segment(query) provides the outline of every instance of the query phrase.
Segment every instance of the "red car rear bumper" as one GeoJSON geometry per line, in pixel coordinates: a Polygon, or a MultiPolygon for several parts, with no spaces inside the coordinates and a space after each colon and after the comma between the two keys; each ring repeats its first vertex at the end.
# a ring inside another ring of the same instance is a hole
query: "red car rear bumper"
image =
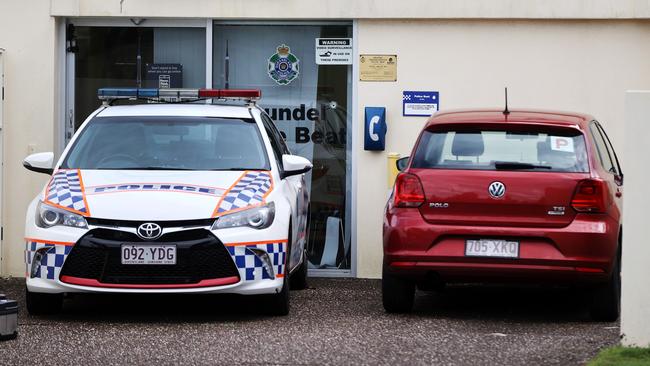
{"type": "Polygon", "coordinates": [[[422,278],[433,275],[450,282],[550,282],[559,283],[602,282],[609,278],[618,245],[619,223],[606,215],[578,214],[570,225],[560,228],[502,227],[484,226],[435,225],[425,221],[417,209],[400,208],[389,211],[384,218],[384,263],[391,272],[407,277],[422,278]],[[489,238],[515,240],[520,241],[519,258],[482,258],[465,256],[465,239],[489,238]]]}

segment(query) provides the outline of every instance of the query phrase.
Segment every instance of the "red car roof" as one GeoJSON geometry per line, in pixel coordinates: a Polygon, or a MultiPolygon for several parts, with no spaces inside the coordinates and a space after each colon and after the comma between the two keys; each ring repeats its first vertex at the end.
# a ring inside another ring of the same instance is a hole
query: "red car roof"
{"type": "Polygon", "coordinates": [[[502,123],[512,122],[537,123],[546,125],[565,126],[574,126],[583,129],[587,129],[587,123],[595,119],[592,116],[580,113],[556,111],[551,111],[528,109],[519,109],[511,110],[509,115],[504,115],[502,110],[492,109],[468,109],[464,110],[455,110],[437,113],[430,117],[425,127],[440,124],[467,123],[502,123]]]}

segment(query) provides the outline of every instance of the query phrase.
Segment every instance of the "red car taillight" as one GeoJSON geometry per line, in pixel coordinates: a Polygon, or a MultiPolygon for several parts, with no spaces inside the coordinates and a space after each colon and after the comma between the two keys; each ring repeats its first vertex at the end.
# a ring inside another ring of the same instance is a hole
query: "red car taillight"
{"type": "Polygon", "coordinates": [[[597,180],[588,179],[579,182],[576,189],[571,204],[574,209],[579,212],[594,213],[604,213],[606,210],[606,197],[605,193],[606,189],[604,182],[597,180]]]}
{"type": "Polygon", "coordinates": [[[394,199],[394,206],[399,207],[418,207],[425,201],[424,192],[420,181],[418,177],[414,175],[405,173],[401,173],[396,177],[394,199]]]}

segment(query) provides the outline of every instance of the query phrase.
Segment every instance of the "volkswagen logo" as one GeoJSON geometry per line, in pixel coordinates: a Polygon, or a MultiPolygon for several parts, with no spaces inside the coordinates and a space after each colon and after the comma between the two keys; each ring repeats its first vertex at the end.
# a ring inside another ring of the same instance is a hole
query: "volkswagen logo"
{"type": "Polygon", "coordinates": [[[505,185],[502,182],[498,181],[494,181],[489,185],[488,190],[489,193],[491,197],[496,198],[500,198],[504,196],[506,189],[505,185]]]}
{"type": "Polygon", "coordinates": [[[142,223],[137,229],[137,233],[139,237],[145,240],[154,240],[158,238],[162,235],[162,228],[158,224],[154,223],[142,223]]]}

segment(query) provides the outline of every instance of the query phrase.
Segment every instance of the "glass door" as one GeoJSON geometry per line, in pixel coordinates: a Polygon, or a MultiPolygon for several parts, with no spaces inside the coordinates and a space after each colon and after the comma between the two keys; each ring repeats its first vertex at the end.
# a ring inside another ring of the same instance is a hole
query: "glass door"
{"type": "Polygon", "coordinates": [[[262,90],[261,104],[283,134],[292,153],[306,157],[313,162],[314,167],[307,177],[311,195],[309,246],[308,251],[310,274],[350,275],[352,266],[350,244],[350,209],[351,115],[351,64],[325,64],[318,58],[327,56],[324,50],[322,56],[316,52],[317,39],[332,38],[351,41],[352,27],[348,24],[327,24],[323,25],[287,24],[216,23],[213,32],[213,87],[218,88],[253,88],[262,90]]]}
{"type": "Polygon", "coordinates": [[[97,89],[104,87],[125,87],[202,88],[206,86],[206,27],[158,27],[136,26],[94,26],[90,25],[78,26],[72,24],[67,27],[68,72],[73,74],[73,85],[68,87],[69,111],[68,116],[69,124],[66,128],[66,142],[89,114],[102,104],[97,98],[97,89]]]}

